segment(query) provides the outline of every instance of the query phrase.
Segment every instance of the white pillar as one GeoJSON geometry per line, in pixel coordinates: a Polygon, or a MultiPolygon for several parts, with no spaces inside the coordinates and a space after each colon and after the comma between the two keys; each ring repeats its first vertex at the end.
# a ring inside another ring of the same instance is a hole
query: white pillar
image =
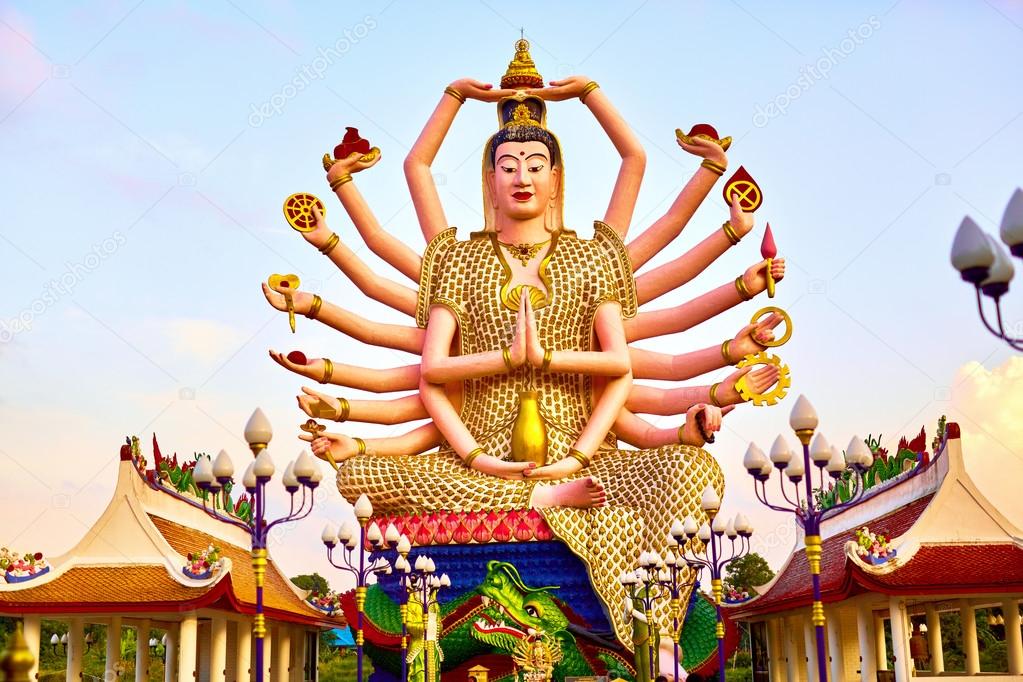
{"type": "Polygon", "coordinates": [[[876,642],[874,632],[875,621],[871,607],[867,602],[861,601],[857,606],[857,632],[860,655],[860,682],[875,682],[877,678],[877,665],[876,642]]]}
{"type": "Polygon", "coordinates": [[[225,682],[227,643],[227,624],[223,616],[214,616],[211,622],[210,659],[209,682],[225,682]]]}
{"type": "Polygon", "coordinates": [[[896,682],[910,682],[911,661],[909,649],[909,643],[908,620],[904,601],[893,597],[889,601],[890,618],[892,635],[892,650],[894,661],[893,666],[896,682]]]}
{"type": "Polygon", "coordinates": [[[772,619],[767,621],[768,653],[770,677],[771,682],[784,682],[785,678],[784,655],[784,644],[783,640],[784,632],[784,627],[781,619],[772,619]]]}
{"type": "Polygon", "coordinates": [[[196,682],[197,644],[198,626],[196,614],[192,612],[185,615],[180,623],[178,637],[178,665],[177,678],[178,682],[196,682]]]}
{"type": "Polygon", "coordinates": [[[842,645],[840,615],[838,609],[832,609],[827,615],[826,623],[827,631],[827,644],[829,660],[829,674],[831,682],[843,682],[845,669],[842,645]]]}
{"type": "Polygon", "coordinates": [[[1002,602],[1002,609],[1008,658],[1008,673],[1016,675],[1023,675],[1023,635],[1021,635],[1021,621],[1019,611],[1019,601],[1010,599],[1002,602]]]}
{"type": "Polygon", "coordinates": [[[800,663],[798,649],[795,638],[794,627],[793,629],[791,619],[783,617],[781,620],[781,629],[783,633],[785,649],[786,665],[786,678],[791,682],[795,682],[799,679],[798,672],[800,663]]]}
{"type": "Polygon", "coordinates": [[[941,626],[940,615],[935,608],[933,604],[929,603],[925,605],[928,645],[930,657],[930,672],[934,675],[941,674],[944,670],[943,647],[941,633],[941,626]]]}
{"type": "Polygon", "coordinates": [[[149,619],[144,619],[136,626],[136,639],[135,678],[136,682],[148,682],[148,671],[150,663],[150,656],[149,641],[151,634],[151,623],[149,619]]]}
{"type": "Polygon", "coordinates": [[[273,655],[274,652],[273,645],[275,637],[274,627],[267,623],[266,631],[263,644],[264,648],[264,663],[263,680],[269,680],[273,679],[271,675],[274,668],[277,664],[273,655]]]}
{"type": "Polygon", "coordinates": [[[177,678],[176,672],[177,664],[179,634],[177,626],[171,625],[166,631],[166,635],[165,654],[164,658],[165,662],[165,682],[174,682],[177,678]]]}
{"type": "Polygon", "coordinates": [[[304,682],[305,678],[306,638],[304,629],[300,626],[296,626],[292,628],[292,668],[290,678],[291,682],[304,682]]]}
{"type": "Polygon", "coordinates": [[[960,609],[961,629],[963,640],[963,648],[965,655],[965,671],[967,675],[975,675],[979,673],[979,659],[978,642],[974,609],[968,601],[964,599],[960,601],[960,609]]]}
{"type": "Polygon", "coordinates": [[[819,682],[816,642],[816,634],[815,627],[812,623],[810,617],[802,618],[803,630],[804,646],[806,654],[806,662],[807,678],[808,682],[819,682]]]}
{"type": "Polygon", "coordinates": [[[25,615],[23,618],[23,635],[28,649],[32,656],[33,660],[32,666],[28,671],[28,678],[32,680],[37,679],[40,655],[41,623],[41,618],[37,615],[25,615]]]}
{"type": "Polygon", "coordinates": [[[112,680],[117,679],[118,669],[120,668],[121,652],[121,636],[122,618],[119,616],[112,616],[108,622],[107,627],[106,647],[105,670],[104,674],[107,679],[112,680]]]}
{"type": "Polygon", "coordinates": [[[885,637],[884,618],[880,615],[876,615],[874,624],[875,634],[875,641],[876,663],[877,670],[888,670],[887,651],[887,646],[885,637]]]}
{"type": "Polygon", "coordinates": [[[236,629],[236,647],[235,680],[232,682],[247,682],[252,679],[251,663],[252,657],[251,623],[247,621],[239,621],[235,623],[236,629]]]}
{"type": "Polygon", "coordinates": [[[291,655],[290,645],[291,646],[290,628],[283,623],[278,626],[274,641],[274,674],[273,679],[277,682],[289,682],[291,655]]]}
{"type": "Polygon", "coordinates": [[[85,647],[84,640],[84,622],[82,618],[72,618],[69,623],[69,630],[68,637],[69,645],[67,651],[66,682],[81,682],[81,674],[83,669],[82,660],[85,647]]]}

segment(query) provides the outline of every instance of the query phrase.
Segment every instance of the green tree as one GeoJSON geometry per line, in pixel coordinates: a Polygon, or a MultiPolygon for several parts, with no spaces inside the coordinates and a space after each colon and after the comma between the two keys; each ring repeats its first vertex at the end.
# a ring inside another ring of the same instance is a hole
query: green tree
{"type": "Polygon", "coordinates": [[[312,590],[318,593],[325,593],[329,590],[329,586],[325,578],[316,573],[310,574],[305,574],[292,577],[291,580],[298,588],[306,590],[312,590]]]}
{"type": "Polygon", "coordinates": [[[752,596],[755,592],[754,588],[768,582],[774,577],[774,573],[764,558],[756,552],[752,552],[731,562],[726,568],[726,581],[739,590],[749,592],[752,596]]]}

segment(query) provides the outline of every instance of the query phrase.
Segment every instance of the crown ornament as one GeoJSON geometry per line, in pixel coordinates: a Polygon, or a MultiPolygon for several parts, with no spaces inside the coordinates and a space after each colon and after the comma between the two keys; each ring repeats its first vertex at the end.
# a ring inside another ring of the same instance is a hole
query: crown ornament
{"type": "Polygon", "coordinates": [[[544,82],[542,77],[538,72],[529,51],[530,44],[526,39],[520,38],[515,45],[515,54],[508,66],[506,73],[501,78],[500,85],[502,89],[512,89],[517,90],[531,88],[544,88],[544,82]]]}

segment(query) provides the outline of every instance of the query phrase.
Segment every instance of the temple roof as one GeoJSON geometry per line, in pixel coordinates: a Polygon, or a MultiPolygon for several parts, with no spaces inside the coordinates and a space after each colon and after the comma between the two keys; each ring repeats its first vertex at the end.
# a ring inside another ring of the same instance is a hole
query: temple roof
{"type": "MultiPolygon", "coordinates": [[[[822,523],[821,593],[823,603],[837,602],[863,592],[908,596],[998,593],[1023,591],[1023,534],[988,501],[964,470],[958,425],[949,424],[949,435],[938,455],[924,465],[822,523]],[[866,562],[855,553],[854,531],[863,527],[887,537],[896,551],[895,558],[877,566],[866,562]]],[[[800,532],[794,551],[773,580],[758,590],[761,594],[746,602],[726,608],[737,618],[746,618],[809,606],[812,600],[810,571],[800,532]]]]}
{"type": "MultiPolygon", "coordinates": [[[[50,570],[27,581],[7,584],[0,580],[0,614],[45,613],[76,613],[173,612],[209,608],[248,614],[255,613],[255,580],[251,564],[248,535],[243,529],[209,517],[192,497],[163,484],[136,451],[135,455],[122,453],[115,492],[105,511],[73,549],[50,560],[50,570]],[[221,568],[206,578],[192,578],[184,573],[188,554],[203,551],[212,544],[220,550],[221,568]]],[[[263,605],[268,618],[313,626],[344,627],[343,616],[329,616],[306,602],[307,592],[296,587],[268,556],[263,605]]]]}

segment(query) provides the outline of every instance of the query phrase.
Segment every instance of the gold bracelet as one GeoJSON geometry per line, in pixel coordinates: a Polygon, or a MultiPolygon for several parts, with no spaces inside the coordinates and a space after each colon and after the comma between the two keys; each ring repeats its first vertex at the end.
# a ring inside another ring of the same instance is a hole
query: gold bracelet
{"type": "Polygon", "coordinates": [[[324,255],[329,255],[333,249],[337,246],[340,241],[340,239],[337,233],[332,233],[325,244],[318,250],[324,255]]]}
{"type": "Polygon", "coordinates": [[[330,189],[336,192],[338,188],[347,183],[353,181],[352,175],[347,173],[342,175],[334,180],[330,182],[330,189]]]}
{"type": "Polygon", "coordinates": [[[722,407],[717,397],[716,392],[720,385],[720,381],[711,385],[709,392],[710,401],[714,406],[718,407],[722,407]]]}
{"type": "Polygon", "coordinates": [[[549,369],[551,363],[553,350],[549,349],[545,349],[542,362],[541,369],[542,372],[547,372],[549,369]]]}
{"type": "Polygon", "coordinates": [[[464,463],[467,468],[471,468],[474,461],[481,455],[486,454],[482,447],[477,447],[468,453],[464,459],[464,463]]]}
{"type": "Polygon", "coordinates": [[[746,301],[751,300],[753,296],[747,287],[742,276],[741,275],[735,279],[735,287],[741,298],[746,301]]]}
{"type": "Polygon", "coordinates": [[[353,438],[357,445],[357,455],[365,455],[367,452],[367,445],[364,439],[357,437],[353,438]]]}
{"type": "Polygon", "coordinates": [[[726,167],[719,164],[708,159],[704,159],[700,164],[702,168],[709,170],[719,176],[722,176],[726,169],[726,167]]]}
{"type": "Polygon", "coordinates": [[[340,411],[338,416],[336,420],[338,422],[344,422],[348,420],[350,413],[350,403],[347,399],[343,397],[338,398],[340,405],[340,411]]]}
{"type": "Polygon", "coordinates": [[[741,238],[735,230],[733,225],[729,221],[725,221],[722,226],[722,230],[732,245],[736,245],[740,242],[741,238]]]}
{"type": "Polygon", "coordinates": [[[316,319],[316,318],[320,311],[323,303],[322,298],[318,294],[314,294],[313,297],[312,303],[309,310],[305,315],[310,319],[316,319]]]}
{"type": "Polygon", "coordinates": [[[580,462],[583,468],[587,468],[591,462],[591,457],[577,449],[571,448],[568,453],[569,456],[576,460],[580,462]]]}
{"type": "Polygon", "coordinates": [[[502,349],[502,359],[509,373],[515,371],[510,354],[510,346],[507,346],[502,349]]]}
{"type": "Polygon", "coordinates": [[[721,353],[726,365],[733,365],[737,362],[733,360],[730,355],[730,343],[731,339],[727,339],[722,343],[721,348],[721,353]]]}
{"type": "Polygon", "coordinates": [[[466,100],[465,96],[458,92],[455,88],[451,86],[447,86],[444,91],[445,94],[449,95],[458,100],[460,104],[464,104],[466,100]]]}
{"type": "Polygon", "coordinates": [[[323,358],[324,367],[323,376],[319,383],[323,384],[327,384],[331,381],[334,368],[333,364],[331,360],[327,358],[323,358]]]}
{"type": "Polygon", "coordinates": [[[579,97],[580,101],[584,102],[585,98],[594,90],[600,87],[598,83],[594,81],[590,81],[583,89],[579,97]]]}

